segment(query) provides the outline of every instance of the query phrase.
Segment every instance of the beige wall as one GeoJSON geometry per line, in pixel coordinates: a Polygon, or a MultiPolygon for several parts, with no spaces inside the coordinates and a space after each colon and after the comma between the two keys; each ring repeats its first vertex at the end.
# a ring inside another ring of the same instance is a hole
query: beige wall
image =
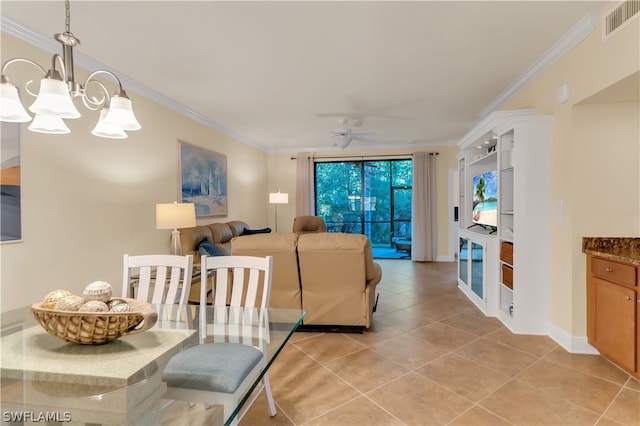
{"type": "MultiPolygon", "coordinates": [[[[202,220],[200,222],[242,219],[256,227],[267,227],[267,155],[262,152],[156,104],[129,91],[142,131],[132,132],[127,140],[100,139],[90,134],[98,114],[82,108],[83,118],[66,121],[73,133],[66,135],[44,135],[27,131],[28,123],[21,126],[23,242],[1,245],[0,306],[3,311],[36,301],[53,289],[65,288],[77,293],[88,283],[95,280],[104,280],[113,284],[116,295],[122,290],[122,254],[168,253],[170,230],[155,230],[155,203],[175,201],[177,197],[177,139],[227,155],[229,210],[227,217],[202,220]]],[[[29,57],[44,65],[51,63],[49,55],[2,33],[2,61],[17,56],[29,57]]],[[[23,85],[26,79],[39,79],[36,69],[20,65],[8,70],[15,83],[23,85]]],[[[24,95],[25,103],[30,104],[30,96],[24,95]]],[[[87,74],[77,69],[80,79],[87,74]]]]}
{"type": "Polygon", "coordinates": [[[527,87],[499,109],[503,110],[534,108],[541,114],[553,114],[552,145],[552,162],[551,223],[554,224],[551,235],[551,323],[571,336],[586,336],[586,270],[585,257],[581,250],[581,237],[586,236],[615,236],[636,237],[640,236],[640,177],[638,165],[640,158],[640,116],[638,86],[640,62],[640,21],[637,17],[603,42],[599,23],[593,33],[527,87]],[[571,95],[567,104],[557,104],[556,91],[564,83],[569,83],[571,95]],[[559,228],[557,204],[560,199],[564,201],[564,224],[559,228]]]}
{"type": "MultiPolygon", "coordinates": [[[[427,151],[440,153],[436,158],[437,181],[437,216],[438,258],[448,258],[450,254],[449,241],[449,210],[448,173],[450,168],[457,168],[457,162],[456,155],[459,150],[457,146],[443,146],[409,150],[384,150],[372,152],[358,151],[345,151],[344,156],[358,156],[362,155],[375,157],[377,155],[407,155],[414,151],[427,151]]],[[[269,192],[274,191],[280,186],[281,192],[289,192],[289,204],[285,206],[281,204],[278,208],[278,214],[279,230],[291,230],[292,225],[295,214],[296,197],[295,190],[296,162],[291,159],[296,153],[269,154],[269,192]]],[[[270,206],[269,216],[270,226],[274,224],[274,207],[270,206]]],[[[340,156],[341,152],[336,152],[332,159],[340,156]]],[[[323,153],[320,157],[328,155],[323,153]]]]}

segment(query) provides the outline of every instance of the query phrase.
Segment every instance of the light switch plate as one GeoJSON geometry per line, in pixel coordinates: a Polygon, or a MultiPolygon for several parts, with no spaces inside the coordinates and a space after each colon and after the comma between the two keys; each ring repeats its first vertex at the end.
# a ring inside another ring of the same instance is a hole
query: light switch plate
{"type": "Polygon", "coordinates": [[[558,103],[563,104],[567,102],[569,98],[570,94],[570,88],[568,83],[565,83],[559,87],[557,91],[557,99],[558,103]]]}

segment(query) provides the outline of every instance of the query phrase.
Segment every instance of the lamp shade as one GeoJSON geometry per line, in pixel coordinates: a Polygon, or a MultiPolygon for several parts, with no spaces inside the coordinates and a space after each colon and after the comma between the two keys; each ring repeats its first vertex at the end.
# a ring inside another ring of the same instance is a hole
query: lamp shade
{"type": "Polygon", "coordinates": [[[72,101],[67,84],[60,80],[49,78],[45,78],[41,80],[40,91],[35,101],[29,108],[30,111],[36,114],[51,116],[60,118],[75,119],[81,116],[72,101]]]}
{"type": "Polygon", "coordinates": [[[156,229],[172,229],[193,227],[196,226],[195,205],[192,203],[170,203],[166,204],[156,204],[156,229]]]}
{"type": "Polygon", "coordinates": [[[269,196],[269,203],[272,204],[288,204],[288,193],[285,193],[278,192],[274,193],[270,193],[269,196]]]}
{"type": "Polygon", "coordinates": [[[108,108],[102,108],[100,112],[99,120],[94,128],[91,133],[96,136],[104,138],[117,139],[125,139],[129,136],[122,129],[104,122],[104,119],[108,112],[108,108]]]}
{"type": "Polygon", "coordinates": [[[129,131],[133,131],[141,129],[141,126],[134,115],[131,101],[127,97],[115,95],[110,99],[108,112],[104,119],[104,123],[114,127],[129,131]]]}
{"type": "Polygon", "coordinates": [[[24,108],[20,100],[17,87],[11,84],[5,83],[0,86],[0,121],[7,122],[27,122],[31,120],[31,117],[24,108]]]}
{"type": "Polygon", "coordinates": [[[66,134],[70,133],[70,129],[66,125],[62,118],[45,115],[40,115],[36,114],[32,122],[29,126],[28,129],[34,132],[49,134],[66,134]]]}

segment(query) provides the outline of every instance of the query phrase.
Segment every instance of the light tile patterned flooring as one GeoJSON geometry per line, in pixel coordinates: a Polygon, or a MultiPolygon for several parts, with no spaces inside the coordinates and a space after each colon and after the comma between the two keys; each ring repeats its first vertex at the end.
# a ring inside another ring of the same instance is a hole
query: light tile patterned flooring
{"type": "Polygon", "coordinates": [[[548,337],[513,335],[496,318],[486,318],[457,288],[455,263],[418,263],[402,260],[377,260],[383,268],[383,280],[379,286],[380,299],[372,328],[362,334],[296,333],[270,369],[271,384],[278,412],[274,419],[268,416],[263,395],[259,397],[241,422],[241,426],[268,425],[640,425],[640,382],[599,356],[569,354],[548,337]]]}

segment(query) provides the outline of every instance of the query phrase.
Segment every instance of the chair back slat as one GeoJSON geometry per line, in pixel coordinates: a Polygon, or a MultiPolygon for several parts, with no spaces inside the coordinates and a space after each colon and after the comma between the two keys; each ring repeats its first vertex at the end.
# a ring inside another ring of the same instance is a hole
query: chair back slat
{"type": "Polygon", "coordinates": [[[180,268],[172,267],[171,270],[169,285],[167,291],[166,297],[165,299],[166,303],[177,303],[180,299],[180,295],[182,274],[180,268]]]}
{"type": "Polygon", "coordinates": [[[122,293],[123,297],[134,297],[140,300],[144,300],[150,303],[187,304],[189,295],[193,266],[193,256],[161,255],[124,255],[123,289],[122,293]],[[131,281],[137,281],[137,289],[133,295],[131,281]]]}
{"type": "Polygon", "coordinates": [[[143,266],[139,268],[139,275],[138,290],[136,296],[137,299],[145,300],[149,301],[149,293],[151,285],[151,268],[143,266]]]}
{"type": "Polygon", "coordinates": [[[167,269],[165,266],[157,266],[155,279],[153,287],[153,295],[151,299],[154,303],[171,303],[173,302],[166,301],[165,298],[166,281],[167,269]]]}
{"type": "Polygon", "coordinates": [[[233,307],[244,306],[243,300],[245,277],[245,269],[237,267],[233,269],[233,285],[231,291],[231,297],[229,305],[233,307]]]}
{"type": "Polygon", "coordinates": [[[211,281],[213,294],[212,300],[214,306],[249,307],[267,308],[270,295],[273,257],[269,256],[265,257],[245,256],[221,256],[211,257],[203,256],[201,260],[202,269],[201,280],[201,304],[206,304],[208,284],[211,281]]]}
{"type": "Polygon", "coordinates": [[[229,272],[228,268],[217,268],[214,275],[215,284],[212,288],[213,294],[213,302],[214,306],[225,306],[226,304],[227,295],[229,291],[229,272]]]}

